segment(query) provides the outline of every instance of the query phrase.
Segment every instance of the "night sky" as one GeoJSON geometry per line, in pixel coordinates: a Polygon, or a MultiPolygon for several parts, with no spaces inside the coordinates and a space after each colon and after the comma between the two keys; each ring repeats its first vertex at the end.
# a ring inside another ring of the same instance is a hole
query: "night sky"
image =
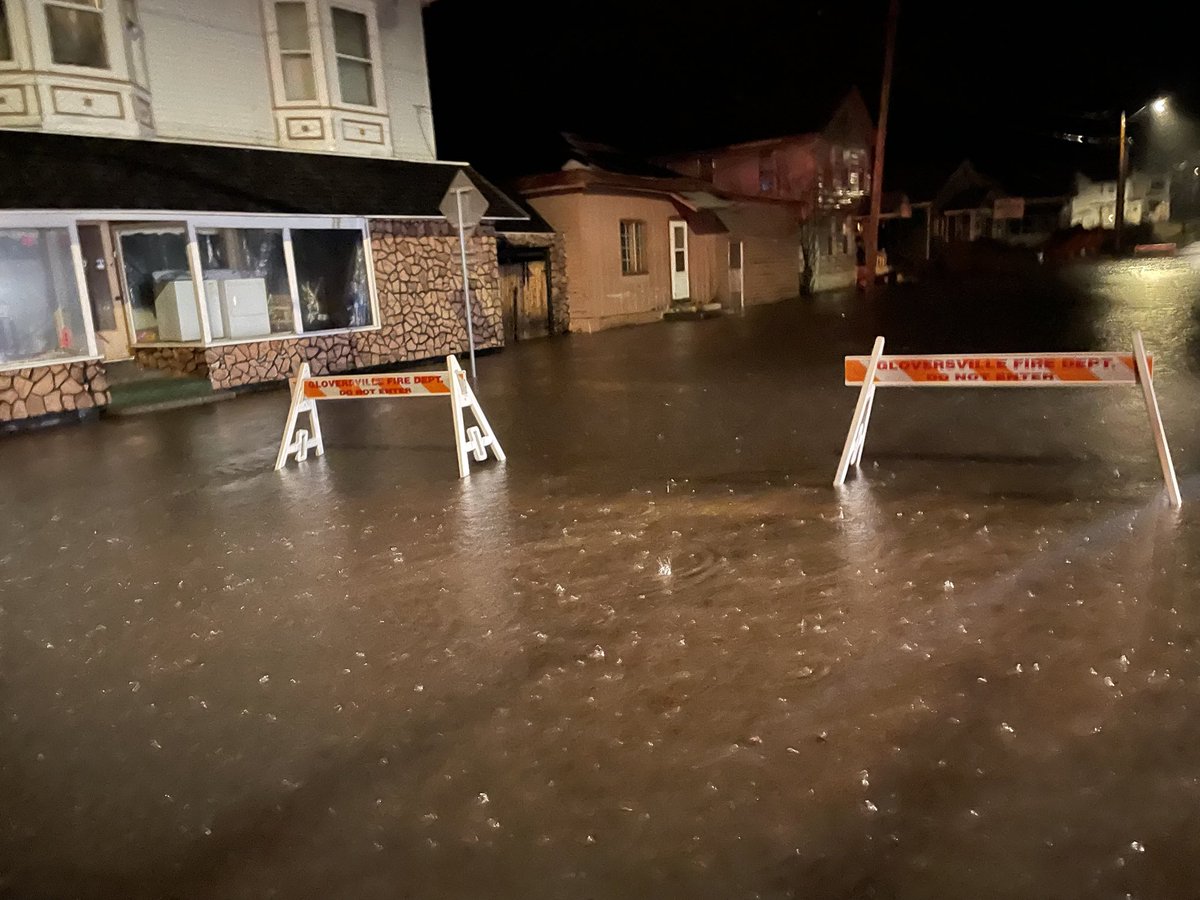
{"type": "MultiPolygon", "coordinates": [[[[441,157],[468,160],[497,180],[557,167],[558,132],[569,131],[639,153],[686,149],[809,130],[838,96],[856,84],[874,113],[878,104],[887,0],[846,0],[836,3],[795,0],[614,0],[590,3],[565,0],[438,0],[425,13],[435,120],[441,157]]],[[[1129,4],[1119,16],[1103,15],[1101,4],[1056,2],[902,2],[885,183],[919,179],[932,171],[947,170],[966,156],[1027,155],[1054,132],[1112,134],[1122,104],[1131,110],[1163,91],[1171,94],[1177,110],[1195,109],[1198,40],[1186,16],[1165,4],[1147,4],[1145,19],[1129,4]]]]}

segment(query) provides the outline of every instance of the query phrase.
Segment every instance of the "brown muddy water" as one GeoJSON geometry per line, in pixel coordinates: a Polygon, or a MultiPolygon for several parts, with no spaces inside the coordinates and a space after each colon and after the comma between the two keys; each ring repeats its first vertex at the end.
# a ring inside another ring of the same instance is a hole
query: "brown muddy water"
{"type": "Polygon", "coordinates": [[[871,304],[846,296],[775,305],[718,321],[654,326],[523,344],[480,360],[481,399],[510,457],[457,481],[443,404],[405,401],[323,407],[328,455],[278,474],[270,470],[288,399],[279,391],[209,407],[5,437],[0,452],[0,898],[1062,898],[1195,896],[1200,878],[1200,533],[1196,512],[1200,392],[1200,275],[1183,259],[1080,268],[1055,281],[904,287],[871,304]],[[1181,513],[1167,508],[1138,390],[886,392],[879,396],[861,474],[838,493],[829,486],[856,395],[840,383],[841,355],[867,352],[877,332],[897,351],[1127,349],[1133,327],[1145,330],[1185,498],[1181,513]]]}

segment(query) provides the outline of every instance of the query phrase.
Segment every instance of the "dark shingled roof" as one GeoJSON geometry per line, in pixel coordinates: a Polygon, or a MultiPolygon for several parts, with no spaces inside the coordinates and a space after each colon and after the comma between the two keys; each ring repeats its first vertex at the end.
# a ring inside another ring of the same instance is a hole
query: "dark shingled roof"
{"type": "Polygon", "coordinates": [[[464,169],[490,203],[485,218],[525,218],[527,213],[468,166],[339,155],[155,141],[115,139],[0,130],[0,207],[8,209],[83,210],[127,210],[383,217],[406,216],[441,218],[438,207],[454,174],[464,169]]]}

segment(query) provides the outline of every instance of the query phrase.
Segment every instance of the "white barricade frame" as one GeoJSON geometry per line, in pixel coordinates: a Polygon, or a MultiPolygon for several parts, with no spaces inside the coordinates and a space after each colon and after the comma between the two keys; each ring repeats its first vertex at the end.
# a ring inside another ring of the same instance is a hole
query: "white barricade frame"
{"type": "Polygon", "coordinates": [[[290,409],[276,459],[275,470],[281,470],[293,455],[298,463],[306,460],[310,450],[318,457],[325,453],[317,403],[330,400],[416,398],[420,397],[447,398],[451,403],[455,446],[460,479],[470,475],[469,454],[478,462],[486,461],[489,447],[500,462],[506,461],[506,455],[456,358],[452,355],[446,358],[447,370],[354,375],[313,376],[307,361],[300,366],[292,385],[290,409]],[[309,417],[309,429],[297,428],[299,416],[306,413],[309,417]],[[476,424],[467,427],[463,411],[470,409],[476,424]]]}
{"type": "Polygon", "coordinates": [[[990,388],[1089,387],[1140,386],[1171,506],[1180,508],[1182,500],[1152,378],[1153,360],[1146,353],[1140,330],[1133,335],[1133,353],[1051,353],[920,355],[884,356],[884,336],[877,337],[869,357],[845,357],[845,385],[861,387],[833,483],[836,488],[844,484],[850,466],[860,466],[876,391],[880,387],[990,388]]]}

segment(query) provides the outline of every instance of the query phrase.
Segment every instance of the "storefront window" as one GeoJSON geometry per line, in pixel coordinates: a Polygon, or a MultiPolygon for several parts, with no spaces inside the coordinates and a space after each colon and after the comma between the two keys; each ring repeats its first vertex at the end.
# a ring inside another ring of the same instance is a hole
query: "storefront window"
{"type": "Polygon", "coordinates": [[[0,365],[21,362],[40,362],[86,355],[88,344],[80,298],[80,290],[74,264],[71,234],[67,228],[37,228],[33,229],[0,229],[0,365]]]}
{"type": "Polygon", "coordinates": [[[200,341],[202,337],[193,284],[188,261],[186,228],[182,225],[147,225],[119,229],[118,234],[122,269],[136,342],[142,343],[160,341],[200,341]]]}
{"type": "Polygon", "coordinates": [[[250,338],[295,332],[292,297],[285,259],[283,230],[222,228],[197,230],[197,238],[206,293],[216,298],[208,303],[211,335],[214,340],[250,338]]]}
{"type": "Polygon", "coordinates": [[[357,230],[295,229],[291,233],[299,293],[299,300],[303,329],[307,332],[367,326],[371,324],[371,302],[362,232],[357,230]]]}

